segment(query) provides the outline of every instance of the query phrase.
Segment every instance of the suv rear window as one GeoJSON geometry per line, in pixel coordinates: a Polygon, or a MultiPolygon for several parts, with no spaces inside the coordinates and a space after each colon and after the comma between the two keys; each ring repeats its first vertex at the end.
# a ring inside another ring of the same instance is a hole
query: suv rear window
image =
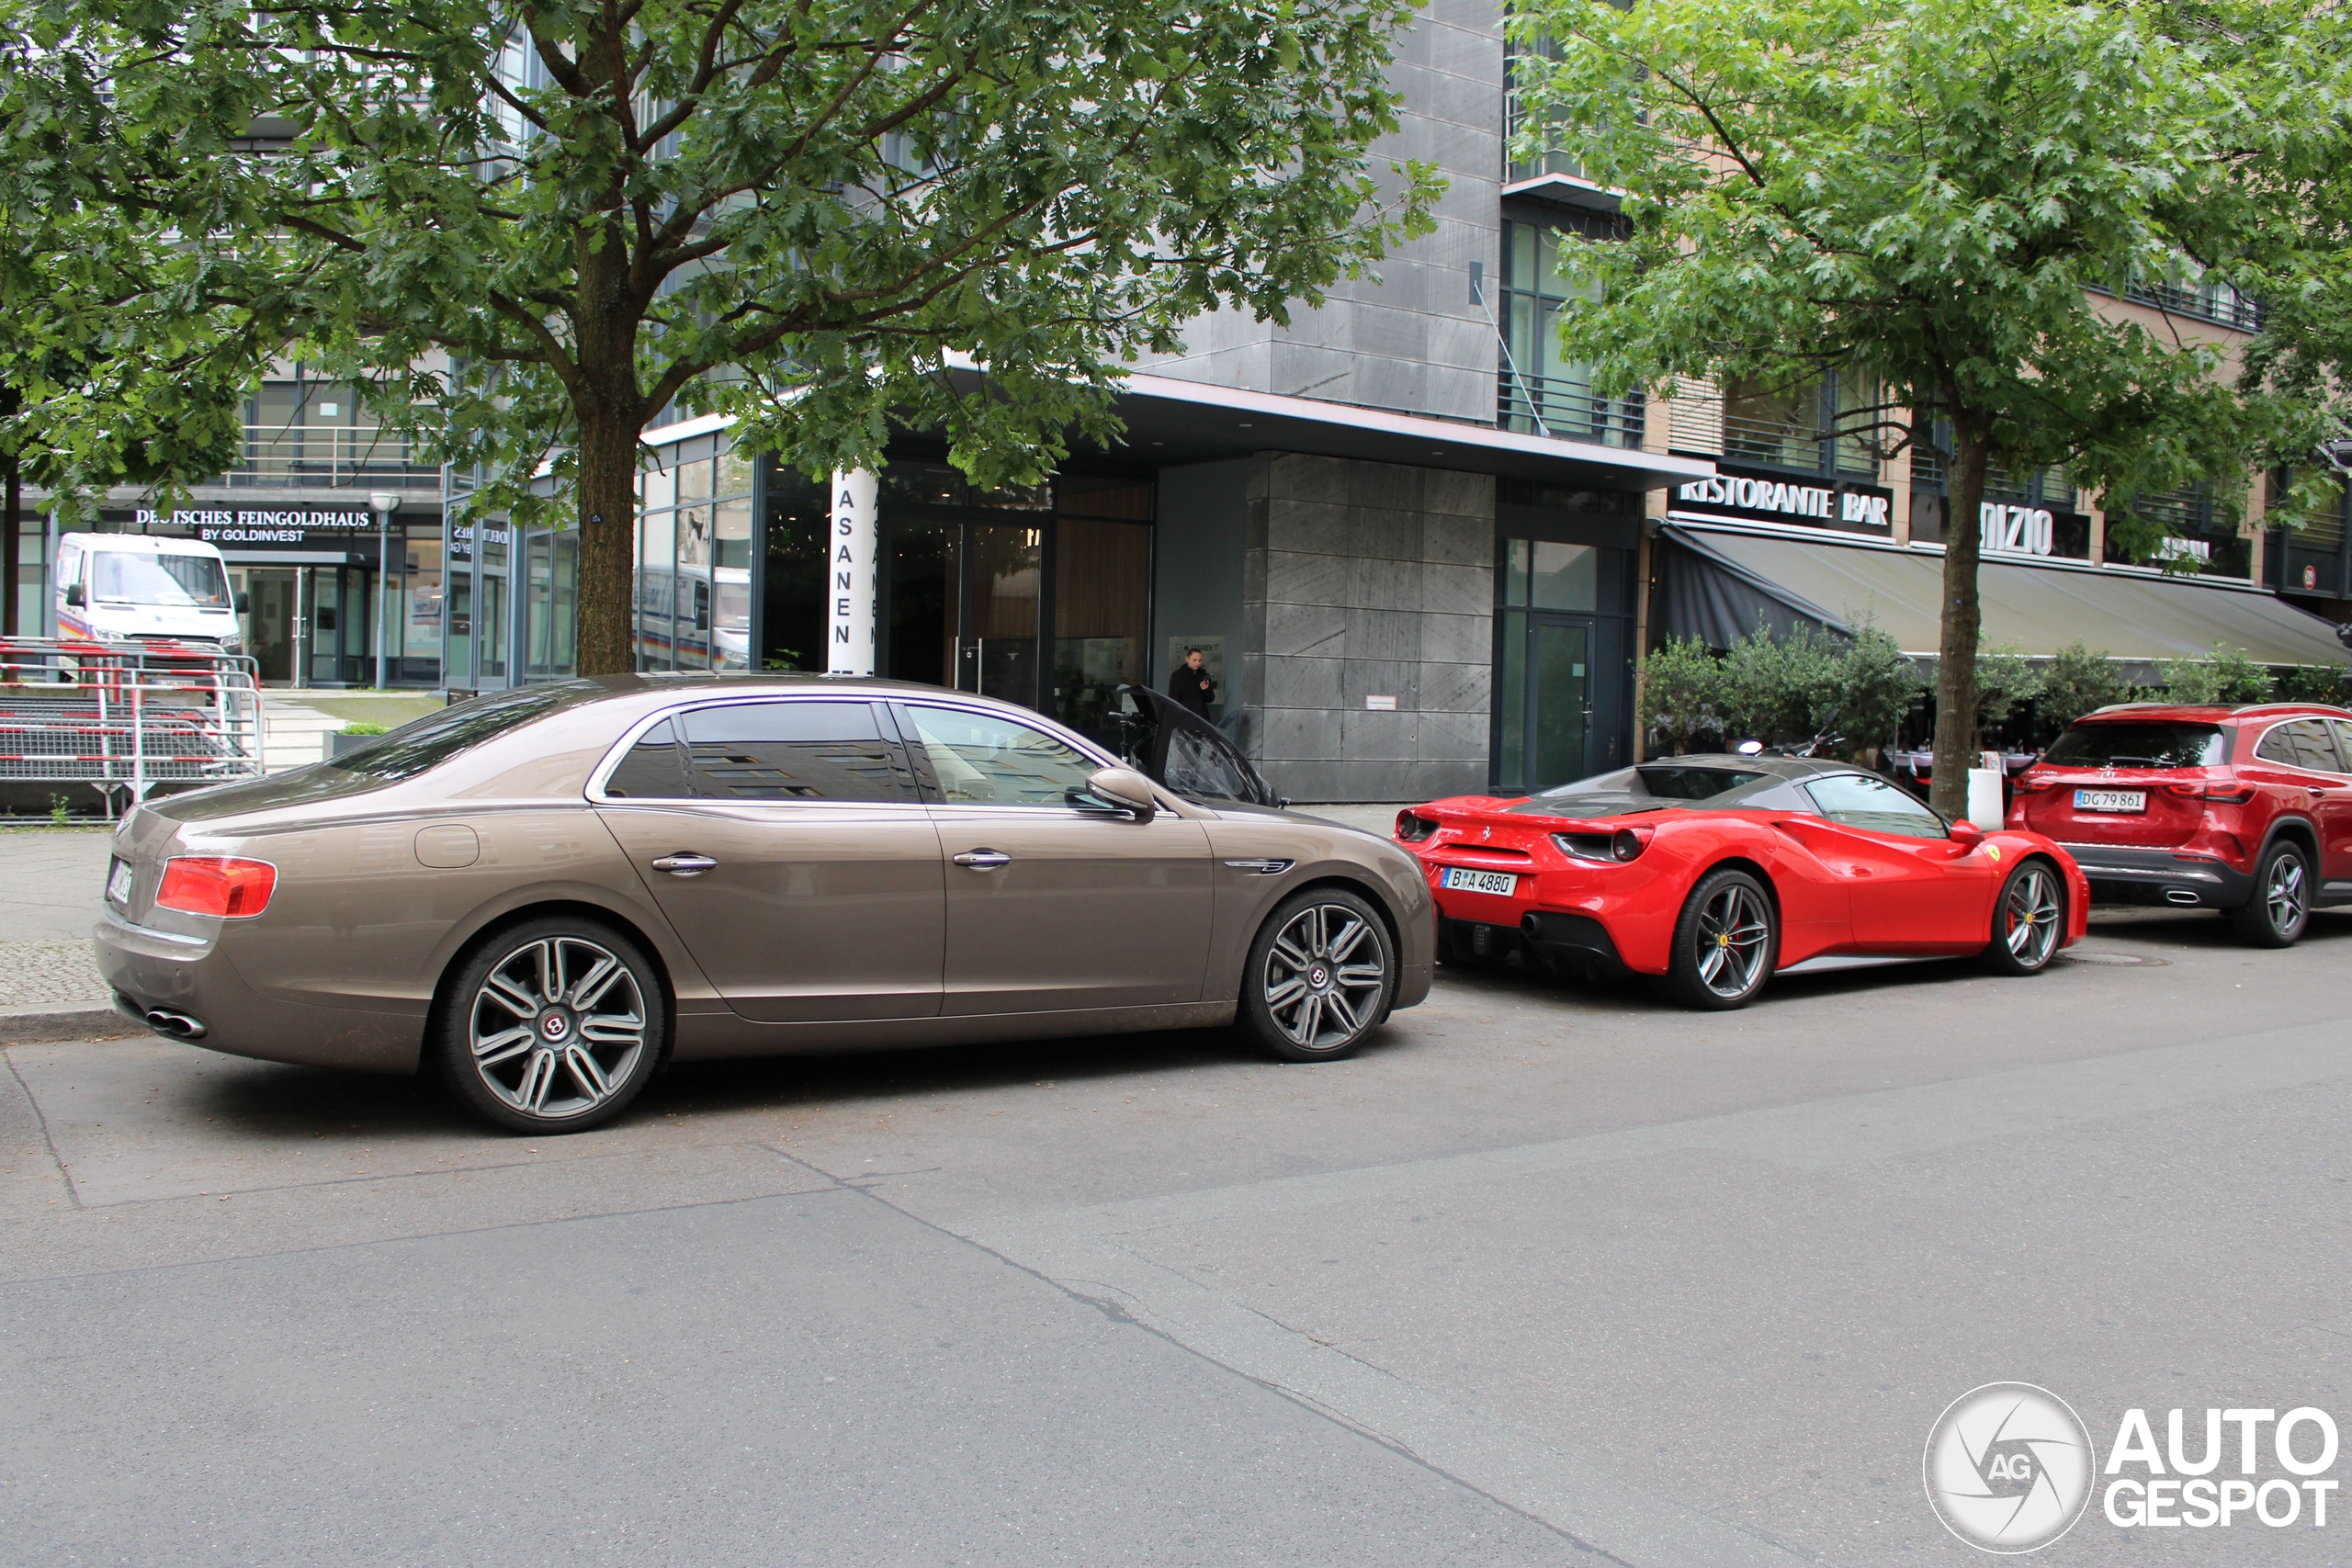
{"type": "Polygon", "coordinates": [[[2218,726],[2184,723],[2107,722],[2077,725],[2062,733],[2042,760],[2055,765],[2159,769],[2221,766],[2226,759],[2222,733],[2218,726]]]}
{"type": "Polygon", "coordinates": [[[411,722],[369,743],[327,761],[329,767],[387,780],[403,779],[418,774],[510,729],[530,722],[596,688],[585,682],[567,682],[522,688],[493,696],[475,699],[411,722]]]}

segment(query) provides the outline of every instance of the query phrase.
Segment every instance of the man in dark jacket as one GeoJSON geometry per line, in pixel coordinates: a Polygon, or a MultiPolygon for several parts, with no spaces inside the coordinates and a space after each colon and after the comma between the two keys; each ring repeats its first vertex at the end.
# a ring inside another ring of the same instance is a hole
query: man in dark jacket
{"type": "Polygon", "coordinates": [[[1188,649],[1183,662],[1172,671],[1168,683],[1167,694],[1172,700],[1205,719],[1211,704],[1216,699],[1214,682],[1204,670],[1202,649],[1196,647],[1188,649]]]}

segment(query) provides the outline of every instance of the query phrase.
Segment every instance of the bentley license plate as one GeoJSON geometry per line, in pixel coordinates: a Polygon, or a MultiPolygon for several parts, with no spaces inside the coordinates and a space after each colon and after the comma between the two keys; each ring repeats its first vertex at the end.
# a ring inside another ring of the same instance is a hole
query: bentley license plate
{"type": "Polygon", "coordinates": [[[2145,791],[2125,791],[2077,789],[2075,798],[2075,808],[2080,811],[2139,813],[2145,811],[2147,796],[2145,791]]]}
{"type": "Polygon", "coordinates": [[[1509,897],[1514,890],[1517,878],[1512,874],[1453,867],[1444,871],[1442,886],[1448,889],[1466,890],[1509,897]]]}
{"type": "Polygon", "coordinates": [[[106,889],[106,896],[109,900],[127,907],[131,896],[133,878],[133,869],[127,862],[118,859],[113,862],[106,889]]]}

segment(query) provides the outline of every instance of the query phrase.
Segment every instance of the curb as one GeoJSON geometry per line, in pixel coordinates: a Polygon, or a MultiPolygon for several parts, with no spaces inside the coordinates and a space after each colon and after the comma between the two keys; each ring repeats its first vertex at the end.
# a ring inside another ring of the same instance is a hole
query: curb
{"type": "Polygon", "coordinates": [[[53,1003],[0,1008],[0,1043],[45,1043],[124,1037],[144,1033],[144,1030],[109,1005],[96,1003],[53,1003]]]}

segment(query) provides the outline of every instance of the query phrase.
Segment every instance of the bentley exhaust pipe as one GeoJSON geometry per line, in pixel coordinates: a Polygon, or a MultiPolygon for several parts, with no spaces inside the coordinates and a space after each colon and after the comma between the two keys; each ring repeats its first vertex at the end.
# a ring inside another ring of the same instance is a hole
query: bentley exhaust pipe
{"type": "Polygon", "coordinates": [[[144,1015],[145,1023],[157,1032],[181,1040],[191,1041],[202,1039],[208,1032],[207,1027],[201,1021],[185,1013],[161,1009],[151,1009],[144,1015]]]}

